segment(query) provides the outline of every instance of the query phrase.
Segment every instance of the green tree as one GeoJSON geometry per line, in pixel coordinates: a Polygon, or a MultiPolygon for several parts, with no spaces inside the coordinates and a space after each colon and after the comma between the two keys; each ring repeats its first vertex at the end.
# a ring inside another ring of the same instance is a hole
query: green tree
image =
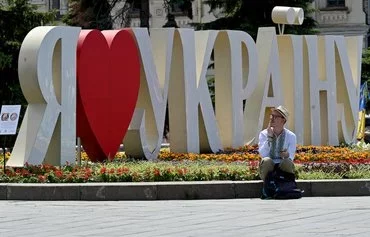
{"type": "MultiPolygon", "coordinates": [[[[102,30],[111,29],[113,25],[113,22],[117,22],[123,27],[129,27],[131,19],[131,14],[139,9],[140,27],[144,27],[149,28],[150,16],[150,4],[149,0],[103,0],[70,0],[69,5],[69,10],[67,14],[63,19],[63,22],[72,26],[80,26],[86,29],[98,29],[102,30]]],[[[195,0],[163,0],[163,5],[167,13],[168,22],[166,23],[166,27],[176,27],[175,15],[171,13],[175,10],[180,10],[192,19],[192,2],[195,0]]]]}
{"type": "MultiPolygon", "coordinates": [[[[1,101],[0,99],[1,106],[7,104],[16,104],[27,105],[19,84],[17,68],[18,68],[18,58],[20,47],[27,33],[35,27],[52,22],[55,16],[55,13],[44,13],[38,12],[35,6],[30,4],[28,0],[9,0],[1,2],[0,3],[0,95],[1,101]]],[[[0,136],[0,146],[4,145],[4,136],[0,136]]],[[[7,146],[10,147],[13,145],[14,141],[8,139],[7,146]]]]}
{"type": "MultiPolygon", "coordinates": [[[[363,49],[362,56],[362,60],[361,77],[361,85],[366,82],[367,82],[368,87],[370,84],[370,46],[369,48],[363,49]]],[[[368,115],[370,108],[370,100],[365,100],[367,101],[366,106],[366,112],[368,115]]],[[[368,89],[370,89],[369,87],[368,89]]]]}
{"type": "MultiPolygon", "coordinates": [[[[69,10],[66,15],[63,19],[63,22],[71,26],[79,26],[85,29],[96,29],[103,30],[112,29],[113,25],[113,21],[111,15],[112,6],[108,0],[69,0],[69,10]]],[[[117,0],[113,2],[118,2],[117,0]]]]}
{"type": "Polygon", "coordinates": [[[362,75],[361,82],[363,83],[367,80],[370,85],[370,48],[368,48],[363,50],[362,59],[362,75]]]}
{"type": "Polygon", "coordinates": [[[227,0],[229,1],[221,0],[208,0],[204,2],[209,5],[211,9],[211,12],[220,11],[223,16],[216,20],[205,24],[196,24],[197,29],[225,29],[240,30],[248,32],[252,37],[256,38],[258,27],[271,26],[276,25],[272,22],[271,15],[272,9],[276,6],[290,6],[303,8],[305,13],[305,19],[303,25],[299,26],[285,26],[285,33],[300,34],[310,34],[317,33],[316,28],[316,23],[312,17],[307,14],[313,11],[310,7],[312,0],[227,0]]]}

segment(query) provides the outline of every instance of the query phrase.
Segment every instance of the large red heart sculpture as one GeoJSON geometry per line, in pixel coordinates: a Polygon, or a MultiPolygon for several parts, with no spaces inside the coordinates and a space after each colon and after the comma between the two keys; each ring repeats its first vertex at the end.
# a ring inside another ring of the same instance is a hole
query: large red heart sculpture
{"type": "Polygon", "coordinates": [[[82,30],[78,41],[77,60],[77,136],[81,138],[82,144],[89,157],[93,161],[101,161],[114,158],[125,135],[132,118],[138,96],[140,81],[140,61],[137,46],[132,32],[127,29],[119,30],[105,31],[101,32],[97,30],[82,30]]]}

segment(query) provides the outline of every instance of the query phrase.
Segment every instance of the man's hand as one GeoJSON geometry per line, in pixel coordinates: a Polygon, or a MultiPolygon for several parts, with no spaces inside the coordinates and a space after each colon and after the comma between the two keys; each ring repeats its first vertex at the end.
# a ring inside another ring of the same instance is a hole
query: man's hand
{"type": "Polygon", "coordinates": [[[280,151],[280,157],[284,159],[287,158],[289,158],[289,152],[287,152],[287,149],[284,149],[280,151]]]}
{"type": "Polygon", "coordinates": [[[269,121],[267,128],[267,132],[268,134],[267,135],[272,138],[273,138],[274,134],[273,132],[273,128],[271,126],[271,121],[269,121]]]}

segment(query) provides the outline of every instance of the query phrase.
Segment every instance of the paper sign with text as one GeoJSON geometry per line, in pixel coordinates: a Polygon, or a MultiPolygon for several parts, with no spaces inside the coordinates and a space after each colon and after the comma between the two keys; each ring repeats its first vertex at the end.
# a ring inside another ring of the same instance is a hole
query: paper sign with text
{"type": "Polygon", "coordinates": [[[17,130],[17,126],[18,124],[21,105],[3,105],[1,108],[0,131],[0,135],[15,135],[17,130]]]}

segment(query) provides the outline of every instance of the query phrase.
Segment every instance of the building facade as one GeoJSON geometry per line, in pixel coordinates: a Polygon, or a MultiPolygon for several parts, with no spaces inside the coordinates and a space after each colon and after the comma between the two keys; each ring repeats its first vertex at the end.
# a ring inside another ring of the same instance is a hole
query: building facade
{"type": "MultiPolygon", "coordinates": [[[[317,21],[320,34],[326,35],[330,34],[335,35],[363,35],[365,46],[370,45],[369,25],[370,19],[370,7],[369,0],[314,0],[312,6],[314,10],[313,17],[317,21]]],[[[203,4],[204,0],[194,0],[192,8],[193,10],[193,19],[190,19],[180,11],[174,12],[175,17],[178,27],[191,27],[189,23],[210,22],[220,17],[220,11],[216,11],[210,12],[208,6],[203,4]]],[[[167,20],[166,18],[167,14],[163,6],[163,0],[150,0],[150,26],[154,28],[159,28],[163,26],[167,20]]],[[[68,8],[68,0],[29,0],[34,4],[38,6],[40,10],[46,11],[51,10],[55,10],[62,15],[66,13],[68,8]]],[[[139,11],[136,11],[136,13],[132,14],[130,24],[133,27],[140,27],[139,11]]],[[[117,20],[114,25],[116,28],[120,27],[120,21],[117,20]]],[[[112,10],[112,15],[116,14],[116,10],[112,10]]],[[[117,9],[122,6],[123,5],[117,7],[117,9]]]]}
{"type": "Polygon", "coordinates": [[[355,35],[364,35],[364,40],[365,46],[368,46],[369,36],[368,32],[369,30],[369,0],[315,0],[312,5],[315,10],[313,14],[314,19],[317,21],[320,34],[327,35],[344,35],[348,36],[355,35]]]}
{"type": "MultiPolygon", "coordinates": [[[[193,19],[188,18],[179,8],[175,9],[172,13],[175,17],[176,22],[179,27],[186,28],[191,27],[190,24],[192,23],[209,22],[217,19],[217,12],[213,12],[209,13],[209,5],[203,4],[204,0],[194,0],[192,4],[193,15],[193,19]]],[[[150,27],[155,28],[161,28],[167,21],[166,17],[167,13],[163,5],[164,1],[162,0],[149,0],[150,7],[150,16],[149,23],[150,27]]],[[[140,9],[135,9],[134,7],[134,11],[131,15],[131,27],[140,27],[140,21],[139,17],[140,9]]],[[[124,3],[122,3],[112,10],[112,16],[115,16],[118,9],[121,9],[124,3]]],[[[120,23],[118,19],[115,23],[115,27],[120,27],[120,23]]]]}
{"type": "Polygon", "coordinates": [[[68,0],[29,0],[32,4],[37,5],[39,10],[44,11],[49,11],[53,10],[57,11],[58,14],[62,15],[66,14],[66,13],[68,9],[68,0]]]}

